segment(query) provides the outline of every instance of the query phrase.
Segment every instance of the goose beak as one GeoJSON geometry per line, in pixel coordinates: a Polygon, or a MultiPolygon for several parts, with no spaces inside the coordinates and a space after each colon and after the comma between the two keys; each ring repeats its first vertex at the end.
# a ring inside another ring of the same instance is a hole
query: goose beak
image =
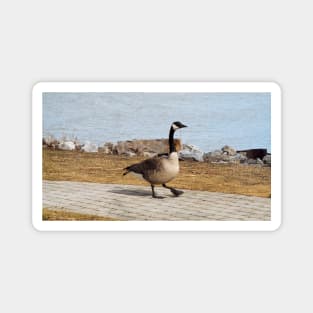
{"type": "Polygon", "coordinates": [[[181,124],[180,128],[189,127],[187,125],[181,124]]]}

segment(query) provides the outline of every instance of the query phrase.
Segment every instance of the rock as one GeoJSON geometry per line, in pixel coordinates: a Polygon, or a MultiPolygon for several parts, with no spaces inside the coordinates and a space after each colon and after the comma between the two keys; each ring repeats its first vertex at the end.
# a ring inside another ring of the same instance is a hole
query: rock
{"type": "Polygon", "coordinates": [[[109,154],[113,153],[113,150],[114,144],[110,142],[104,144],[104,149],[105,147],[106,151],[108,151],[109,154]]]}
{"type": "Polygon", "coordinates": [[[110,154],[112,154],[112,150],[111,152],[107,147],[99,147],[98,150],[99,153],[110,154]]]}
{"type": "Polygon", "coordinates": [[[95,144],[89,143],[91,142],[86,142],[81,148],[81,150],[85,152],[92,153],[98,152],[98,146],[95,144]]]}
{"type": "Polygon", "coordinates": [[[264,165],[266,162],[270,162],[270,155],[263,160],[263,156],[267,151],[266,149],[253,149],[237,151],[231,147],[226,145],[220,150],[215,150],[211,152],[205,153],[203,156],[204,161],[211,163],[228,163],[252,164],[264,165]],[[262,158],[260,157],[258,156],[262,156],[262,158]]]}
{"type": "Polygon", "coordinates": [[[102,147],[100,147],[98,148],[98,152],[106,154],[113,154],[114,144],[110,142],[105,143],[102,147]]]}
{"type": "Polygon", "coordinates": [[[190,144],[183,144],[182,150],[191,151],[197,150],[200,151],[200,149],[194,145],[190,144]]]}
{"type": "Polygon", "coordinates": [[[211,156],[221,156],[223,154],[221,150],[213,150],[215,151],[209,153],[211,153],[211,156]]]}
{"type": "Polygon", "coordinates": [[[223,152],[220,150],[215,150],[211,152],[209,152],[204,154],[203,159],[204,157],[204,161],[211,163],[224,162],[228,161],[229,159],[227,155],[223,155],[223,152]]]}
{"type": "MultiPolygon", "coordinates": [[[[155,139],[153,140],[138,140],[120,141],[112,148],[113,154],[117,154],[119,155],[124,154],[129,151],[141,156],[143,156],[145,151],[146,152],[158,154],[169,153],[168,139],[155,139]]],[[[174,140],[175,145],[178,152],[181,148],[181,143],[179,139],[174,139],[174,140]]]]}
{"type": "Polygon", "coordinates": [[[143,156],[147,158],[151,158],[157,155],[157,153],[144,151],[143,154],[143,156]]]}
{"type": "Polygon", "coordinates": [[[247,163],[248,158],[244,155],[240,153],[237,154],[237,155],[240,163],[243,164],[247,163]]]}
{"type": "Polygon", "coordinates": [[[263,163],[267,165],[271,165],[271,155],[270,154],[266,154],[268,155],[264,156],[263,161],[263,163]]]}
{"type": "Polygon", "coordinates": [[[247,158],[247,157],[239,153],[238,152],[237,154],[235,149],[228,146],[224,146],[221,150],[216,150],[204,154],[204,159],[206,162],[213,163],[230,163],[235,164],[242,163],[246,162],[247,158]]]}
{"type": "Polygon", "coordinates": [[[59,143],[53,136],[49,135],[45,137],[44,137],[42,142],[44,146],[50,147],[51,149],[51,147],[55,148],[59,143]]]}
{"type": "Polygon", "coordinates": [[[242,156],[240,154],[236,154],[232,156],[228,156],[229,158],[229,163],[232,163],[237,164],[245,161],[242,161],[242,156]]]}
{"type": "Polygon", "coordinates": [[[64,142],[60,142],[57,146],[58,149],[61,150],[75,150],[75,146],[74,142],[70,141],[62,141],[64,142]]]}
{"type": "Polygon", "coordinates": [[[75,148],[77,151],[81,151],[83,146],[82,144],[76,143],[75,144],[75,148]]]}
{"type": "Polygon", "coordinates": [[[255,159],[250,158],[250,159],[247,160],[247,163],[250,164],[257,164],[257,160],[255,159]]]}
{"type": "Polygon", "coordinates": [[[82,145],[76,137],[73,141],[75,145],[75,149],[78,151],[80,151],[83,145],[83,143],[82,145]]]}
{"type": "Polygon", "coordinates": [[[262,165],[264,164],[262,160],[259,158],[257,158],[256,162],[257,160],[257,164],[262,165]]]}
{"type": "Polygon", "coordinates": [[[188,151],[184,150],[181,150],[178,155],[181,160],[192,160],[200,162],[203,162],[203,153],[195,151],[193,152],[188,151]]]}
{"type": "Polygon", "coordinates": [[[227,145],[226,145],[221,149],[222,151],[222,152],[226,154],[231,156],[235,156],[237,153],[235,149],[227,145]]]}
{"type": "Polygon", "coordinates": [[[226,155],[224,154],[222,158],[222,162],[228,163],[232,163],[235,164],[240,163],[240,156],[236,154],[237,155],[230,156],[232,155],[226,155]]]}
{"type": "Polygon", "coordinates": [[[192,160],[200,162],[203,162],[204,160],[203,158],[204,154],[199,148],[193,145],[183,145],[183,150],[179,151],[178,154],[179,158],[182,160],[192,160]]]}
{"type": "Polygon", "coordinates": [[[221,158],[221,162],[222,161],[226,163],[228,163],[233,159],[235,159],[230,156],[226,154],[222,154],[221,158]]]}
{"type": "Polygon", "coordinates": [[[130,151],[126,151],[126,152],[122,154],[128,157],[135,157],[136,155],[136,153],[130,151]]]}

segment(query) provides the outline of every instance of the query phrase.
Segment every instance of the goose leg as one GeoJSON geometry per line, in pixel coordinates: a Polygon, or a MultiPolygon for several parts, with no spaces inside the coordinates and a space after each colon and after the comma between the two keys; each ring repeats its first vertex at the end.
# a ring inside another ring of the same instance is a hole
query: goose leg
{"type": "Polygon", "coordinates": [[[151,184],[152,193],[152,197],[155,198],[162,199],[165,197],[157,196],[154,190],[154,185],[151,184]]]}
{"type": "Polygon", "coordinates": [[[165,185],[167,184],[162,184],[163,187],[169,189],[170,189],[171,192],[177,197],[184,193],[183,191],[175,189],[176,188],[169,187],[165,185]]]}

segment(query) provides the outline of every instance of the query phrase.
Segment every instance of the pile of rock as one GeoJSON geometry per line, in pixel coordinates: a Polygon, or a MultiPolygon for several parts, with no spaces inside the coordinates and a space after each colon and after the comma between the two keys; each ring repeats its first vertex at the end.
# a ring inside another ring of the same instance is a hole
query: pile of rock
{"type": "MultiPolygon", "coordinates": [[[[155,156],[159,154],[166,154],[169,150],[168,139],[137,140],[120,141],[116,143],[109,142],[105,143],[101,146],[88,142],[81,144],[77,139],[71,140],[65,138],[61,140],[57,140],[52,136],[48,136],[43,138],[43,147],[55,150],[75,150],[92,153],[97,152],[107,154],[111,154],[129,156],[138,156],[151,157],[155,156]]],[[[181,150],[181,141],[178,139],[174,139],[174,143],[177,151],[181,150]]]]}
{"type": "Polygon", "coordinates": [[[55,139],[54,137],[49,135],[49,136],[43,138],[43,147],[55,150],[60,150],[71,151],[75,150],[87,152],[98,152],[98,145],[94,144],[91,143],[87,141],[83,144],[82,144],[76,139],[72,139],[72,140],[65,138],[64,138],[60,140],[55,139]]]}
{"type": "Polygon", "coordinates": [[[59,144],[58,142],[57,149],[62,150],[75,150],[76,148],[76,146],[74,142],[70,141],[61,141],[59,144]]]}
{"type": "MultiPolygon", "coordinates": [[[[128,157],[141,156],[148,158],[158,155],[167,154],[169,150],[168,139],[140,140],[136,140],[120,141],[116,143],[107,142],[101,146],[88,142],[81,144],[77,139],[71,140],[63,139],[59,141],[52,136],[43,137],[43,147],[61,150],[76,150],[84,152],[93,153],[97,152],[107,154],[123,155],[128,157]]],[[[267,166],[271,166],[271,154],[267,153],[267,149],[259,149],[237,150],[230,146],[226,145],[220,149],[205,153],[195,146],[190,144],[186,144],[182,145],[180,139],[175,139],[174,141],[180,160],[185,160],[201,162],[215,163],[246,164],[255,164],[267,166]]]]}
{"type": "Polygon", "coordinates": [[[267,152],[267,149],[250,149],[246,150],[240,150],[236,152],[242,155],[242,156],[246,158],[244,162],[241,163],[253,164],[256,164],[268,166],[271,166],[271,154],[267,152]]]}
{"type": "Polygon", "coordinates": [[[43,138],[42,143],[44,148],[56,149],[58,147],[59,141],[54,138],[54,137],[49,135],[49,136],[43,138]]]}
{"type": "Polygon", "coordinates": [[[85,143],[85,144],[81,146],[81,151],[86,152],[93,153],[98,152],[98,145],[88,142],[85,143]]]}
{"type": "Polygon", "coordinates": [[[237,151],[237,150],[227,145],[226,145],[220,149],[205,153],[198,148],[192,145],[183,145],[183,149],[179,153],[179,158],[182,160],[191,160],[195,161],[212,163],[216,163],[223,164],[221,163],[236,164],[257,164],[267,166],[271,166],[271,156],[266,149],[253,149],[237,151]]]}
{"type": "Polygon", "coordinates": [[[216,150],[204,154],[204,160],[205,162],[214,163],[243,163],[247,158],[244,156],[240,154],[234,149],[228,146],[224,146],[221,150],[216,150]]]}
{"type": "Polygon", "coordinates": [[[114,144],[110,142],[105,143],[103,146],[102,146],[98,148],[98,152],[100,153],[109,154],[113,154],[114,146],[114,144]]]}
{"type": "Polygon", "coordinates": [[[271,154],[267,154],[267,155],[263,157],[263,163],[266,165],[271,166],[271,154]]]}
{"type": "Polygon", "coordinates": [[[204,155],[204,161],[211,163],[228,163],[255,164],[271,166],[271,156],[266,149],[256,149],[240,150],[238,151],[233,148],[226,145],[220,150],[216,150],[212,152],[206,153],[204,155]]]}
{"type": "MultiPolygon", "coordinates": [[[[117,155],[138,156],[152,157],[156,155],[168,153],[169,150],[168,139],[154,139],[150,140],[136,140],[120,141],[116,143],[116,144],[112,146],[112,153],[117,155]]],[[[181,143],[179,139],[175,139],[174,142],[177,150],[181,150],[181,143]]]]}

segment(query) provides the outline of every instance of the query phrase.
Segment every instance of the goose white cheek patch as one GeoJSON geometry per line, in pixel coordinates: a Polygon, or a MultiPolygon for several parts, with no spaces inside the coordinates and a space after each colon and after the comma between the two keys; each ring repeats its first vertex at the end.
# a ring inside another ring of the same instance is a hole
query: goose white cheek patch
{"type": "Polygon", "coordinates": [[[277,229],[281,222],[281,89],[276,83],[59,83],[38,83],[33,87],[32,172],[32,224],[39,231],[113,231],[261,231],[272,231],[277,229]],[[189,126],[181,129],[175,123],[189,126]],[[177,156],[168,152],[176,150],[177,156]],[[176,131],[170,131],[172,126],[176,131]]]}

